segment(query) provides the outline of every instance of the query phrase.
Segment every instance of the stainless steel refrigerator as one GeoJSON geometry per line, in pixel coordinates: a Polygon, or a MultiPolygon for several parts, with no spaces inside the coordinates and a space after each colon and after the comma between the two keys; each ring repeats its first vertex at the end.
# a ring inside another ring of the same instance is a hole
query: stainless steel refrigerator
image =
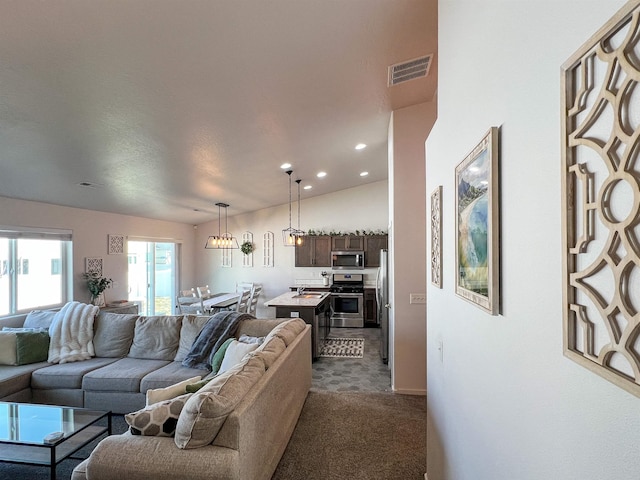
{"type": "Polygon", "coordinates": [[[388,364],[389,340],[389,310],[390,306],[389,302],[388,275],[388,252],[385,248],[380,251],[380,266],[378,269],[376,280],[376,296],[378,311],[378,319],[381,330],[380,353],[383,362],[388,364]]]}

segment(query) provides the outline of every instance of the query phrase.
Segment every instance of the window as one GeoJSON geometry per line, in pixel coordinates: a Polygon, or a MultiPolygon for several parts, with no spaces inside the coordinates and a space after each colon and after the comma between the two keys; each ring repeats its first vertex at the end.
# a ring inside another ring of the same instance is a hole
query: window
{"type": "Polygon", "coordinates": [[[33,229],[12,229],[1,226],[0,231],[0,316],[26,312],[36,308],[62,306],[68,299],[68,286],[72,270],[69,264],[71,257],[71,233],[66,231],[54,231],[50,230],[40,231],[33,229]]]}

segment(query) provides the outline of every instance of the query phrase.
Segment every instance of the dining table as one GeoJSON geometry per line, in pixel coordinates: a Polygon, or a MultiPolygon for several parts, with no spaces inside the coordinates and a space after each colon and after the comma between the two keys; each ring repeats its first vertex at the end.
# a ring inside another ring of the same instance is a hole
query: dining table
{"type": "Polygon", "coordinates": [[[202,300],[202,305],[205,311],[213,313],[224,309],[228,309],[237,303],[240,297],[240,294],[236,292],[231,293],[218,293],[214,294],[210,297],[202,300]]]}

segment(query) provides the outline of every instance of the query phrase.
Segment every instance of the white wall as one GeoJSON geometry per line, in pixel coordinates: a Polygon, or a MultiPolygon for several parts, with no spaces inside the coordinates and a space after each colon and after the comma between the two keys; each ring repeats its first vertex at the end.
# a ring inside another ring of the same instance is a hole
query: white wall
{"type": "MultiPolygon", "coordinates": [[[[199,284],[208,284],[213,291],[234,291],[237,282],[255,282],[263,285],[263,299],[258,303],[257,316],[266,317],[275,317],[275,308],[262,306],[263,302],[282,294],[298,283],[312,283],[321,284],[320,272],[324,270],[331,272],[329,268],[295,268],[295,248],[283,246],[281,231],[289,226],[289,206],[287,204],[245,214],[228,217],[228,230],[241,241],[242,233],[246,231],[252,232],[255,246],[253,267],[242,267],[242,253],[238,250],[232,251],[232,268],[221,268],[221,251],[204,249],[207,236],[218,233],[218,219],[198,226],[196,237],[196,279],[199,284]],[[274,268],[262,267],[262,236],[267,231],[274,232],[274,268]]],[[[387,181],[381,181],[330,194],[305,199],[303,193],[301,201],[301,229],[305,231],[311,229],[329,231],[382,230],[386,232],[388,223],[388,202],[387,181]]],[[[365,269],[365,282],[375,282],[375,269],[365,269]]],[[[292,225],[297,227],[297,205],[294,199],[292,207],[292,225]]],[[[283,189],[287,188],[286,177],[283,177],[283,189]]],[[[224,217],[221,225],[224,230],[224,217]]]]}
{"type": "Polygon", "coordinates": [[[194,268],[194,231],[191,225],[142,218],[53,205],[4,197],[0,197],[0,225],[19,227],[41,228],[45,227],[72,230],[73,242],[74,300],[88,302],[90,297],[81,273],[85,271],[85,257],[98,257],[103,259],[103,274],[118,283],[104,293],[108,301],[127,298],[127,274],[128,268],[126,255],[108,255],[108,234],[115,234],[128,236],[143,237],[151,241],[155,239],[181,242],[183,252],[181,269],[184,282],[189,284],[195,281],[193,276],[194,268]]]}
{"type": "Polygon", "coordinates": [[[436,112],[436,102],[429,102],[393,111],[390,133],[389,177],[394,180],[390,195],[392,239],[390,251],[390,276],[392,283],[390,294],[390,352],[393,389],[401,393],[418,394],[424,395],[426,390],[426,310],[424,304],[409,304],[410,293],[424,294],[426,290],[426,270],[427,258],[423,247],[426,241],[425,167],[424,163],[425,141],[435,120],[436,112]]]}
{"type": "Polygon", "coordinates": [[[628,480],[640,478],[640,458],[637,453],[640,442],[640,400],[562,356],[562,286],[560,104],[560,65],[625,3],[621,0],[569,1],[443,0],[439,1],[439,90],[438,119],[427,143],[427,193],[443,184],[443,290],[428,286],[427,316],[428,360],[428,480],[476,480],[605,479],[628,480]],[[492,125],[501,127],[502,315],[492,317],[454,295],[454,168],[492,125]],[[443,362],[436,346],[443,341],[443,362]]]}

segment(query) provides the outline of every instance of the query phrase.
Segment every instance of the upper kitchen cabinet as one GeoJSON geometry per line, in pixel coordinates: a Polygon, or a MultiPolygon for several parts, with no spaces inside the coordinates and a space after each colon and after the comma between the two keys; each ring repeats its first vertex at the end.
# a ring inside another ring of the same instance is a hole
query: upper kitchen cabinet
{"type": "Polygon", "coordinates": [[[304,236],[302,245],[295,245],[295,267],[331,267],[331,253],[332,241],[330,236],[304,236]]]}
{"type": "Polygon", "coordinates": [[[388,245],[388,235],[373,235],[371,236],[365,236],[364,239],[365,263],[365,268],[374,267],[380,267],[380,249],[386,249],[388,245]]]}
{"type": "Polygon", "coordinates": [[[364,250],[364,236],[344,235],[346,236],[335,236],[331,237],[331,249],[334,251],[357,250],[364,250]]]}

